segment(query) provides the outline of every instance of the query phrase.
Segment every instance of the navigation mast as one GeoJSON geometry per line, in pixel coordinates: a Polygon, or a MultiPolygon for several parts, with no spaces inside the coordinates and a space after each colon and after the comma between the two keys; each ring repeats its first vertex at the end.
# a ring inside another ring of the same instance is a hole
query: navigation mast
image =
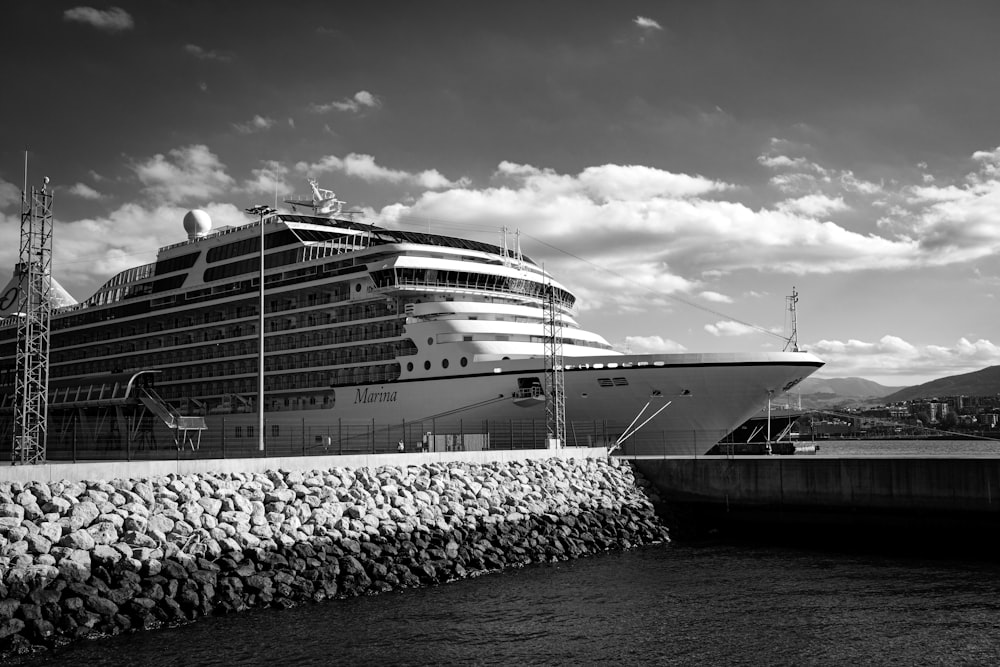
{"type": "Polygon", "coordinates": [[[794,285],[790,296],[786,296],[790,317],[791,329],[791,334],[787,340],[783,351],[788,351],[790,346],[792,352],[799,352],[798,342],[796,305],[798,300],[798,294],[794,285]]]}
{"type": "Polygon", "coordinates": [[[26,182],[22,194],[22,200],[18,294],[18,316],[15,390],[15,417],[12,462],[16,464],[38,464],[46,461],[51,301],[52,206],[53,194],[46,190],[50,179],[45,176],[41,189],[32,188],[29,195],[26,182]]]}

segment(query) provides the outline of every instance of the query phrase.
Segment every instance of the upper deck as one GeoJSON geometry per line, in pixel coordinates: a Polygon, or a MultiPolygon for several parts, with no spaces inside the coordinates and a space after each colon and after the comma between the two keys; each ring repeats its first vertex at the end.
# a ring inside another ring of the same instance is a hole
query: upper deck
{"type": "MultiPolygon", "coordinates": [[[[444,254],[483,264],[518,265],[536,272],[541,271],[530,258],[498,245],[457,237],[420,232],[389,229],[370,224],[315,215],[277,213],[260,221],[214,230],[158,249],[157,261],[127,269],[114,276],[81,302],[54,308],[51,315],[55,318],[96,307],[105,307],[141,297],[149,297],[215,283],[222,279],[240,274],[257,274],[260,249],[260,224],[264,225],[265,246],[269,268],[291,262],[295,263],[337,255],[357,255],[359,265],[379,247],[391,245],[406,245],[411,252],[419,248],[444,250],[444,254]],[[271,258],[275,253],[293,251],[297,248],[309,250],[293,257],[271,258]]],[[[16,314],[0,320],[0,329],[16,326],[16,314]]]]}

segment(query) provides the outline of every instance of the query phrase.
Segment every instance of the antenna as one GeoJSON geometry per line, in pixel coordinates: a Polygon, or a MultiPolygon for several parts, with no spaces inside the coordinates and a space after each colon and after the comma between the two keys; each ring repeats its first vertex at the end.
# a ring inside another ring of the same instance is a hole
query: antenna
{"type": "Polygon", "coordinates": [[[798,342],[796,305],[798,300],[798,293],[793,285],[792,294],[786,298],[790,315],[791,329],[791,334],[787,340],[783,351],[788,351],[790,345],[793,352],[799,352],[798,342]]]}

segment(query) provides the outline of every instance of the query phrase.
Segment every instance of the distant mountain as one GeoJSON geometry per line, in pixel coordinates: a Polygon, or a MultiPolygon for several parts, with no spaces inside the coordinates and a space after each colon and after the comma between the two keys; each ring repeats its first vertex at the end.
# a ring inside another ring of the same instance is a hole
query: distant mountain
{"type": "Polygon", "coordinates": [[[803,408],[818,408],[879,402],[883,402],[885,397],[903,389],[899,387],[889,387],[863,378],[851,377],[849,378],[806,378],[789,393],[788,398],[796,403],[800,401],[803,408]]]}
{"type": "MultiPolygon", "coordinates": [[[[938,397],[963,395],[968,396],[983,396],[1000,394],[1000,366],[992,366],[974,372],[946,377],[912,387],[908,387],[883,397],[886,403],[938,397]]],[[[805,384],[809,379],[800,383],[805,384]]]]}

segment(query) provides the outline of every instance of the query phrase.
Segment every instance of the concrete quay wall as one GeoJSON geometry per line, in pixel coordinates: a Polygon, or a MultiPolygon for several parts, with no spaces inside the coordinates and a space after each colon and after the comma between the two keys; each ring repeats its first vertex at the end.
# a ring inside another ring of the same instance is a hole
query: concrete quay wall
{"type": "Polygon", "coordinates": [[[634,465],[654,486],[664,502],[739,516],[798,518],[809,521],[846,519],[879,521],[889,517],[919,520],[929,517],[984,521],[1000,520],[1000,458],[982,457],[894,457],[748,456],[716,457],[646,457],[633,460],[634,465]]]}
{"type": "Polygon", "coordinates": [[[605,448],[566,447],[557,449],[490,450],[472,451],[307,456],[234,458],[226,459],[209,458],[199,459],[69,462],[57,462],[34,465],[0,465],[0,482],[43,482],[99,480],[133,480],[170,475],[182,475],[212,473],[262,473],[270,470],[303,471],[333,468],[372,468],[382,466],[404,466],[434,463],[464,462],[480,464],[520,460],[605,458],[605,448]]]}

